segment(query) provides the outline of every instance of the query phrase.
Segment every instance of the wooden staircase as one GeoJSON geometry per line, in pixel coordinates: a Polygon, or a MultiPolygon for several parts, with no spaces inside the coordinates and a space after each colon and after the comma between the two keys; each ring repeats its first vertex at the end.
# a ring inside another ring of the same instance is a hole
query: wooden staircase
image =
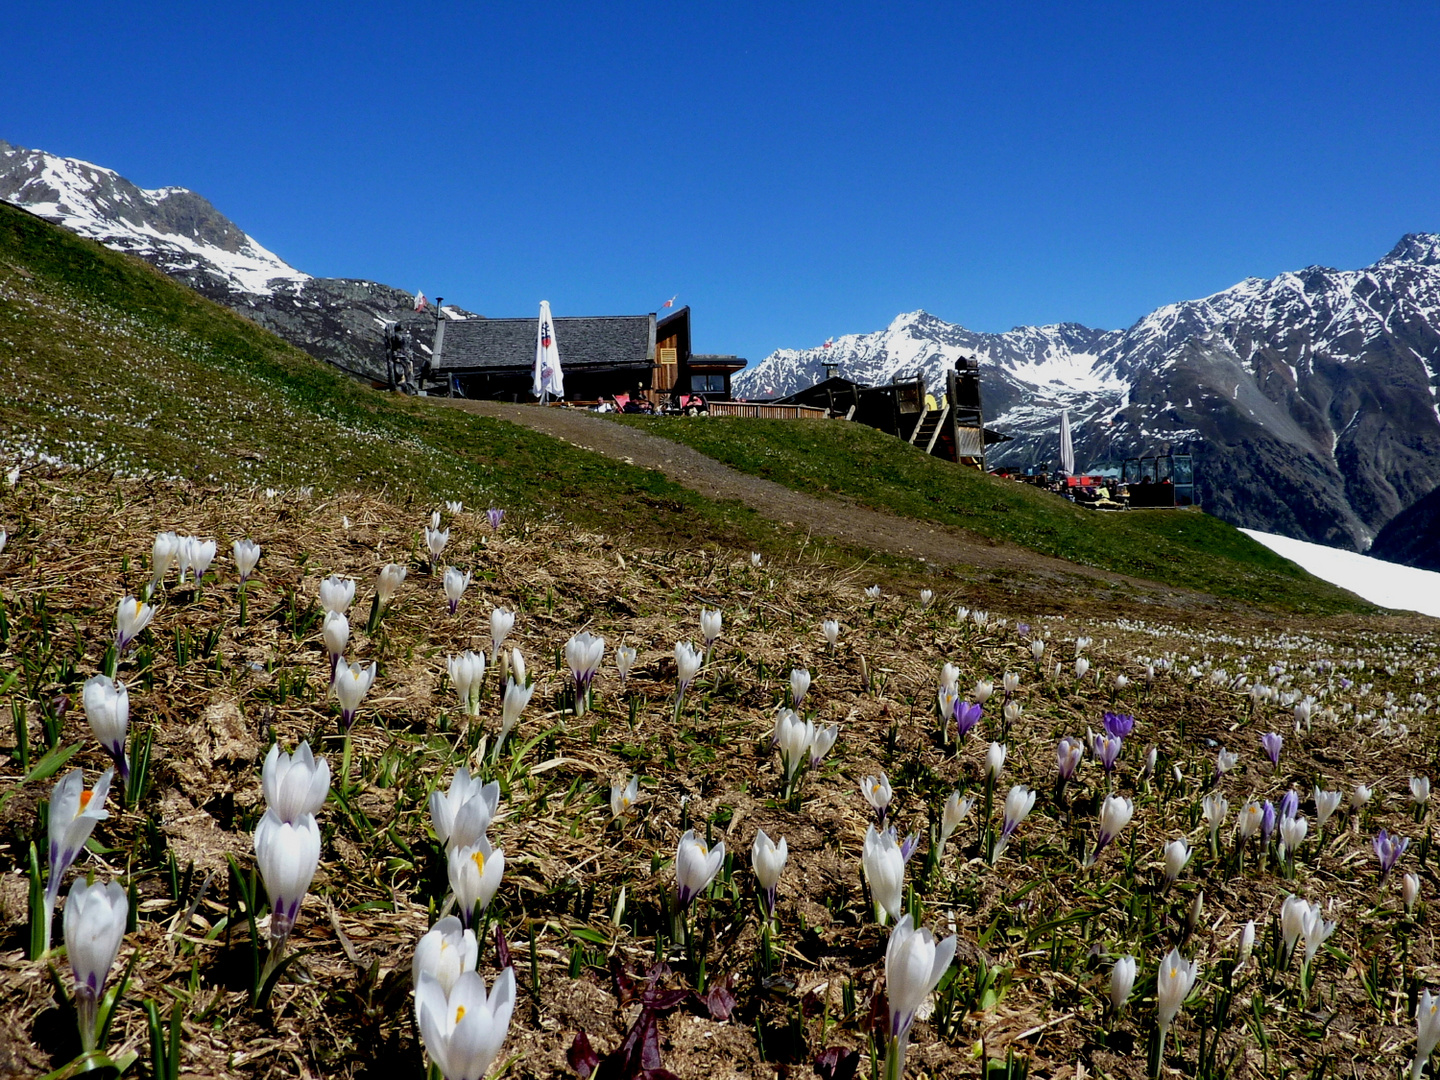
{"type": "Polygon", "coordinates": [[[927,454],[931,454],[950,412],[949,404],[944,408],[936,410],[923,409],[908,441],[912,445],[922,448],[927,454]]]}

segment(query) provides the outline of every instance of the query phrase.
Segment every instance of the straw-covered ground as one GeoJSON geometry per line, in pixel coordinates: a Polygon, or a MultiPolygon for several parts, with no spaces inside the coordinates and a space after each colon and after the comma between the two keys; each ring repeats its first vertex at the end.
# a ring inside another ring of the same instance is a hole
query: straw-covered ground
{"type": "Polygon", "coordinates": [[[145,1005],[178,1020],[179,1074],[217,1077],[424,1076],[409,986],[414,943],[448,906],[445,861],[426,804],[462,764],[501,785],[501,813],[488,832],[506,860],[479,958],[487,981],[499,972],[498,926],[520,987],[497,1076],[575,1076],[566,1055],[581,1030],[602,1057],[627,1038],[680,1077],[813,1076],[821,1053],[836,1048],[819,1076],[871,1075],[871,1032],[882,1028],[885,942],[860,872],[870,810],[859,781],[884,771],[894,789],[889,819],[920,844],[906,868],[906,909],[941,936],[957,934],[956,964],[914,1027],[907,1075],[1143,1076],[1155,1018],[1156,965],[1172,946],[1198,963],[1199,977],[1166,1045],[1168,1075],[1393,1076],[1415,1053],[1415,997],[1440,981],[1429,912],[1438,893],[1429,807],[1412,807],[1409,782],[1436,769],[1432,695],[1440,667],[1430,622],[1351,617],[1307,623],[1239,614],[1206,624],[1160,626],[1069,608],[956,616],[976,598],[951,586],[922,609],[914,582],[741,553],[623,549],[604,536],[511,514],[492,532],[480,507],[442,515],[452,532],[442,562],[474,573],[453,618],[420,536],[433,508],[360,495],[323,498],[28,474],[0,500],[8,542],[0,556],[0,666],[18,728],[0,762],[1,1074],[34,1077],[62,1068],[80,1053],[60,932],[48,961],[27,960],[30,844],[44,876],[43,805],[59,775],[81,766],[87,787],[108,761],[86,726],[79,688],[103,666],[118,600],[145,588],[152,539],[162,529],[217,539],[220,553],[200,587],[166,579],[153,621],[118,667],[130,695],[132,761],[152,739],[143,790],[125,806],[117,782],[89,848],[64,881],[90,872],[128,888],[136,915],[110,982],[134,959],[107,1038],[112,1059],[137,1050],[136,1073],[153,1068],[145,1005]],[[264,809],[259,766],[273,740],[288,750],[306,738],[332,765],[320,865],[292,940],[294,960],[254,1005],[255,934],[253,830],[264,809]],[[497,759],[492,753],[500,708],[492,669],[477,722],[467,726],[445,674],[449,655],[490,649],[489,614],[506,606],[537,692],[497,759]],[[321,628],[319,580],[334,572],[359,582],[347,659],[379,664],[353,730],[347,779],[321,628]],[[787,802],[772,733],[795,667],[814,675],[800,711],[840,730],[836,745],[787,802]],[[1309,827],[1290,867],[1252,841],[1237,864],[1234,823],[1247,798],[1280,801],[1293,787],[1309,827]],[[726,849],[723,870],[692,910],[688,950],[668,918],[676,843],[687,827],[726,849]],[[1099,730],[1105,710],[1136,717],[1112,778],[1087,753],[1075,781],[1057,793],[1056,740],[1099,730]],[[1290,892],[1316,903],[1336,928],[1307,965],[1277,957],[1277,914],[1290,892]],[[771,953],[762,947],[750,848],[758,829],[788,842],[771,953]],[[981,678],[995,685],[978,727],[960,740],[936,723],[937,679],[945,662],[957,665],[962,700],[981,678]],[[573,716],[562,649],[583,628],[607,640],[590,712],[573,716]],[[675,642],[698,641],[701,607],[723,612],[723,635],[674,721],[675,642]],[[996,865],[985,860],[981,824],[996,828],[1011,785],[1032,787],[1038,800],[996,865]],[[1090,869],[1102,800],[1109,791],[1134,801],[1134,818],[1090,869]],[[396,561],[410,573],[374,635],[364,629],[378,569],[396,561]],[[241,625],[231,543],[248,536],[263,546],[241,625]],[[1413,841],[1383,886],[1370,837],[1382,826],[1413,841]],[[1135,955],[1140,975],[1121,1015],[1107,1008],[1115,959],[1135,955]],[[941,852],[935,843],[943,803],[953,790],[978,800],[941,852]],[[1214,786],[1230,803],[1214,856],[1200,804],[1214,786]],[[1183,837],[1194,853],[1173,887],[1163,886],[1161,850],[1183,837]],[[612,820],[611,782],[638,775],[639,806],[612,820]],[[983,773],[990,740],[1009,747],[989,807],[983,773]],[[1320,829],[1312,791],[1343,791],[1342,808],[1320,829]],[[639,654],[623,689],[612,657],[623,642],[639,654]],[[1419,875],[1420,903],[1407,915],[1399,886],[1406,871],[1419,875]],[[1256,920],[1255,955],[1237,970],[1240,930],[1256,920]],[[1277,768],[1260,751],[1261,733],[1285,736],[1277,768]],[[1003,719],[1005,673],[1018,675],[1011,720],[1003,719]],[[1239,753],[1238,764],[1214,784],[1220,748],[1239,753]],[[833,652],[818,628],[829,617],[843,627],[833,652]],[[1357,784],[1374,790],[1368,804],[1350,808],[1357,784]]]}

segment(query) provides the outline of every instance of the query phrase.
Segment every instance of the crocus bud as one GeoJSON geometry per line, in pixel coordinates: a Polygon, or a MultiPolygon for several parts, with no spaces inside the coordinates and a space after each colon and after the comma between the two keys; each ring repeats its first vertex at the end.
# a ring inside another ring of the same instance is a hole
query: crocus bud
{"type": "Polygon", "coordinates": [[[117,764],[122,778],[129,777],[128,760],[125,750],[129,711],[128,692],[124,685],[104,675],[95,675],[85,682],[82,696],[87,720],[96,739],[117,764]]]}
{"type": "Polygon", "coordinates": [[[490,623],[492,644],[491,662],[493,666],[498,660],[500,650],[514,626],[515,616],[513,612],[496,606],[492,611],[490,623]]]}
{"type": "Polygon", "coordinates": [[[788,848],[784,837],[777,842],[771,840],[761,829],[757,834],[751,852],[752,866],[761,888],[767,915],[774,915],[779,880],[788,856],[788,848]]]}
{"type": "Polygon", "coordinates": [[[464,972],[474,971],[478,960],[478,944],[474,931],[463,926],[460,919],[454,916],[447,916],[438,921],[417,943],[412,963],[412,978],[414,985],[418,987],[422,974],[427,974],[438,981],[447,994],[464,972]]]}
{"type": "Polygon", "coordinates": [[[95,1048],[97,1040],[96,1019],[104,985],[113,966],[126,929],[128,905],[125,889],[117,882],[89,884],[85,879],[77,879],[70,890],[64,913],[64,931],[67,954],[74,978],[76,1006],[83,1048],[88,1051],[95,1048]]]}
{"type": "Polygon", "coordinates": [[[703,662],[703,654],[688,642],[677,642],[675,649],[675,657],[677,669],[677,680],[681,694],[685,691],[695,679],[703,662]]]}
{"type": "Polygon", "coordinates": [[[344,613],[331,610],[326,612],[322,630],[322,635],[330,660],[331,683],[335,680],[336,669],[348,643],[350,628],[348,619],[344,613]]]}
{"type": "Polygon", "coordinates": [[[152,578],[149,588],[149,593],[153,594],[154,590],[159,586],[169,569],[173,565],[180,553],[181,541],[174,531],[167,531],[157,534],[152,549],[152,578]]]}
{"type": "Polygon", "coordinates": [[[262,766],[262,785],[268,808],[283,822],[294,823],[304,816],[317,814],[328,797],[330,782],[330,769],[325,759],[314,757],[308,742],[302,742],[293,754],[282,752],[278,744],[272,745],[262,766]]]}
{"type": "Polygon", "coordinates": [[[1412,777],[1409,784],[1411,799],[1418,806],[1423,806],[1427,804],[1430,798],[1430,781],[1428,777],[1412,777]]]}
{"type": "Polygon", "coordinates": [[[272,905],[270,935],[273,946],[282,943],[291,932],[319,861],[321,838],[314,816],[306,814],[293,823],[282,821],[274,810],[267,810],[254,834],[254,844],[258,867],[272,905]]]}
{"type": "Polygon", "coordinates": [[[1063,785],[1073,779],[1083,757],[1084,751],[1083,743],[1078,739],[1066,737],[1061,739],[1057,745],[1057,775],[1059,780],[1063,785]]]}
{"type": "Polygon", "coordinates": [[[862,870],[875,905],[876,920],[883,926],[891,918],[899,918],[903,905],[903,883],[905,859],[891,830],[877,831],[872,824],[867,829],[862,855],[862,870]]]}
{"type": "Polygon", "coordinates": [[[492,531],[497,531],[503,521],[505,511],[500,508],[490,507],[486,512],[486,519],[492,531]]]}
{"type": "MultiPolygon", "coordinates": [[[[497,754],[511,731],[531,699],[535,688],[512,680],[507,681],[502,701],[502,727],[495,746],[497,754]]],[[[518,657],[518,650],[514,651],[518,657]]]]}
{"type": "Polygon", "coordinates": [[[1282,903],[1280,924],[1284,949],[1284,957],[1287,962],[1293,953],[1297,943],[1304,930],[1304,922],[1308,915],[1309,906],[1303,899],[1291,894],[1282,903]]]}
{"type": "Polygon", "coordinates": [[[576,687],[576,713],[585,711],[584,701],[603,660],[605,641],[604,637],[593,635],[586,630],[569,638],[565,650],[566,660],[576,687]]]}
{"type": "Polygon", "coordinates": [[[712,883],[724,860],[725,849],[723,841],[709,850],[705,843],[695,835],[694,830],[688,830],[682,837],[678,845],[675,866],[677,903],[679,911],[687,908],[692,901],[712,883]]]}
{"type": "Polygon", "coordinates": [[[345,613],[353,603],[356,587],[353,579],[333,575],[321,581],[319,588],[319,598],[322,606],[326,611],[345,613]]]}
{"type": "Polygon", "coordinates": [[[1222,793],[1214,792],[1206,795],[1202,802],[1202,808],[1209,831],[1213,838],[1223,824],[1228,812],[1229,805],[1228,800],[1222,793]]]}
{"type": "Polygon", "coordinates": [[[997,861],[1003,853],[1015,831],[1032,810],[1036,800],[1036,793],[1022,785],[1014,785],[1009,791],[1004,805],[1001,835],[995,845],[991,858],[992,863],[997,861]]]}
{"type": "Polygon", "coordinates": [[[471,580],[471,572],[467,571],[462,574],[456,567],[447,567],[443,581],[443,586],[447,598],[449,614],[453,616],[457,613],[459,603],[471,580]]]}
{"type": "Polygon", "coordinates": [[[1164,874],[1167,885],[1175,883],[1191,856],[1191,852],[1184,839],[1177,839],[1170,842],[1164,850],[1164,874]]]}
{"type": "Polygon", "coordinates": [[[248,539],[234,541],[233,548],[233,555],[240,581],[245,583],[256,568],[261,554],[261,546],[248,539]]]}
{"type": "Polygon", "coordinates": [[[1364,784],[1357,784],[1351,796],[1350,803],[1352,809],[1357,811],[1361,809],[1370,801],[1372,794],[1372,789],[1368,786],[1364,784]]]}
{"type": "Polygon", "coordinates": [[[1037,638],[1032,640],[1029,647],[1033,658],[1038,662],[1043,656],[1046,646],[1045,641],[1037,638]]]}
{"type": "Polygon", "coordinates": [[[953,833],[969,814],[975,805],[976,799],[972,797],[961,798],[959,791],[954,791],[947,799],[943,807],[940,837],[940,845],[943,847],[953,833]]]}
{"type": "Polygon", "coordinates": [[[707,650],[712,647],[715,641],[719,639],[722,633],[723,621],[722,612],[718,610],[709,610],[702,608],[700,615],[700,623],[702,635],[707,650]]]}
{"type": "Polygon", "coordinates": [[[1242,932],[1237,953],[1236,964],[1231,977],[1237,976],[1244,968],[1252,954],[1255,938],[1255,922],[1253,919],[1248,921],[1242,932]]]}
{"type": "Polygon", "coordinates": [[[1402,896],[1406,911],[1413,914],[1419,898],[1420,888],[1420,881],[1417,875],[1413,873],[1406,873],[1403,878],[1402,885],[1402,896]]]}
{"type": "Polygon", "coordinates": [[[1338,791],[1329,792],[1321,790],[1317,785],[1314,790],[1314,798],[1316,806],[1316,824],[1318,829],[1323,829],[1330,816],[1337,810],[1342,799],[1342,792],[1338,791]]]}
{"type": "Polygon", "coordinates": [[[487,997],[484,979],[474,970],[462,972],[447,995],[438,978],[426,972],[421,974],[416,993],[416,1011],[423,1044],[433,1064],[447,1080],[478,1080],[485,1075],[501,1051],[510,1023],[515,1001],[514,968],[507,966],[495,980],[487,997]]]}
{"type": "Polygon", "coordinates": [[[1004,765],[1008,750],[1006,745],[991,741],[987,752],[986,767],[986,775],[992,781],[997,779],[1004,765]]]}
{"type": "Polygon", "coordinates": [[[792,780],[800,767],[808,758],[811,744],[815,734],[813,722],[801,719],[792,709],[781,709],[775,733],[787,781],[792,780]]]}
{"type": "Polygon", "coordinates": [[[1090,860],[1092,863],[1110,842],[1114,840],[1129,823],[1133,815],[1134,806],[1131,800],[1116,795],[1106,796],[1101,808],[1099,835],[1095,851],[1090,860]]]}
{"type": "Polygon", "coordinates": [[[802,702],[811,684],[810,672],[806,669],[797,668],[792,670],[790,677],[791,703],[792,708],[799,709],[802,702]]]}
{"type": "Polygon", "coordinates": [[[1125,955],[1117,959],[1112,970],[1110,985],[1110,1000],[1113,1011],[1117,1014],[1122,1012],[1132,991],[1137,972],[1136,959],[1131,955],[1125,955]]]}
{"type": "Polygon", "coordinates": [[[831,649],[836,647],[841,630],[840,624],[835,619],[826,619],[821,624],[821,631],[831,649]]]}
{"type": "Polygon", "coordinates": [[[408,571],[405,565],[390,562],[379,571],[376,588],[376,594],[381,605],[387,605],[391,602],[406,578],[408,571]]]}
{"type": "Polygon", "coordinates": [[[1283,744],[1283,736],[1278,733],[1270,732],[1261,736],[1261,744],[1263,750],[1273,766],[1277,767],[1283,744]]]}
{"type": "Polygon", "coordinates": [[[450,682],[467,716],[479,716],[480,691],[483,684],[486,665],[484,655],[469,650],[458,656],[448,658],[447,669],[450,682]]]}
{"type": "Polygon", "coordinates": [[[1082,656],[1077,658],[1074,663],[1074,667],[1075,677],[1077,681],[1083,679],[1090,669],[1090,663],[1088,659],[1082,656]]]}

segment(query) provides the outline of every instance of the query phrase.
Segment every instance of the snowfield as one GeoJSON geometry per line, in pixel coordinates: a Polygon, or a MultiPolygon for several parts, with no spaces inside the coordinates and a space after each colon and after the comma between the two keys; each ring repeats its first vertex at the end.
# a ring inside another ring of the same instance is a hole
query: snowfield
{"type": "Polygon", "coordinates": [[[1440,573],[1423,570],[1381,560],[1357,553],[1243,528],[1244,533],[1283,557],[1292,561],[1313,575],[1350,591],[1373,603],[1399,610],[1415,611],[1428,616],[1440,617],[1440,573]]]}

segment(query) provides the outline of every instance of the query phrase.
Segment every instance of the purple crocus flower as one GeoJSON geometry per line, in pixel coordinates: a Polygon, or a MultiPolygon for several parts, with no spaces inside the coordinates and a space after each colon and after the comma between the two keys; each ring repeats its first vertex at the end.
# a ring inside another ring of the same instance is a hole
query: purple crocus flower
{"type": "Polygon", "coordinates": [[[1114,771],[1120,753],[1123,746],[1123,739],[1117,736],[1096,734],[1093,738],[1091,749],[1094,756],[1102,765],[1107,773],[1114,771]]]}
{"type": "Polygon", "coordinates": [[[954,716],[956,721],[959,737],[963,739],[979,722],[983,714],[983,708],[980,704],[957,700],[954,706],[954,716]]]}
{"type": "Polygon", "coordinates": [[[1409,839],[1389,834],[1382,828],[1372,842],[1372,846],[1379,861],[1382,874],[1382,882],[1387,879],[1408,846],[1409,839]]]}
{"type": "Polygon", "coordinates": [[[1019,623],[1016,628],[1017,635],[1023,637],[1029,636],[1031,629],[1030,625],[1027,623],[1019,623]]]}
{"type": "Polygon", "coordinates": [[[1268,844],[1275,827],[1277,814],[1274,804],[1267,800],[1263,803],[1261,829],[1262,843],[1268,844]]]}
{"type": "MultiPolygon", "coordinates": [[[[908,863],[915,853],[918,846],[918,834],[912,833],[899,845],[903,862],[908,863]]],[[[895,832],[893,825],[890,830],[893,835],[895,832]]]]}
{"type": "Polygon", "coordinates": [[[1280,805],[1279,816],[1282,821],[1294,818],[1298,812],[1299,804],[1299,795],[1292,787],[1283,797],[1280,805]]]}
{"type": "Polygon", "coordinates": [[[1119,738],[1129,737],[1133,731],[1135,720],[1133,716],[1124,714],[1119,714],[1107,711],[1103,715],[1103,727],[1112,736],[1119,738]]]}
{"type": "Polygon", "coordinates": [[[1261,736],[1262,747],[1273,766],[1277,767],[1283,743],[1283,736],[1277,733],[1271,732],[1261,736]]]}
{"type": "Polygon", "coordinates": [[[498,530],[503,519],[505,512],[503,509],[492,507],[486,511],[486,517],[492,531],[498,530]]]}
{"type": "Polygon", "coordinates": [[[1352,681],[1347,678],[1340,678],[1340,685],[1342,689],[1346,690],[1350,689],[1352,685],[1352,681]]]}

